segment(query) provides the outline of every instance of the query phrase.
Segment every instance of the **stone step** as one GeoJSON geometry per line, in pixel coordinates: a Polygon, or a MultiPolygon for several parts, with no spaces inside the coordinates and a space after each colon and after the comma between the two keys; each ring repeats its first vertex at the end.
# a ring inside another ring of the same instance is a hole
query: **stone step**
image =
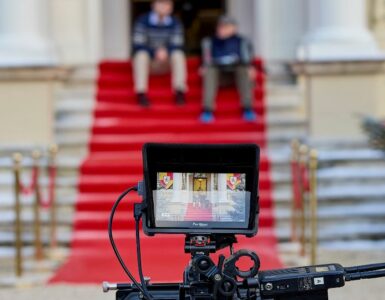
{"type": "Polygon", "coordinates": [[[385,250],[385,239],[381,240],[374,240],[360,239],[356,239],[358,240],[344,241],[327,241],[321,242],[319,245],[322,252],[322,249],[333,250],[341,250],[345,251],[348,249],[354,251],[363,251],[376,249],[377,250],[385,250]]]}
{"type": "MultiPolygon", "coordinates": [[[[319,159],[319,169],[321,170],[336,167],[350,167],[358,169],[362,168],[363,172],[366,168],[377,167],[385,167],[385,153],[381,151],[365,148],[360,149],[340,149],[342,150],[336,149],[330,150],[318,149],[319,159]]],[[[290,172],[291,150],[290,143],[288,143],[279,148],[275,148],[269,149],[269,155],[272,165],[282,166],[287,165],[285,171],[290,172]]]]}
{"type": "Polygon", "coordinates": [[[333,164],[357,164],[361,163],[366,164],[373,162],[376,163],[380,163],[385,164],[385,153],[381,151],[368,148],[367,145],[365,147],[361,148],[338,149],[338,147],[329,150],[319,149],[319,158],[321,165],[321,169],[323,165],[333,164]]]}
{"type": "MultiPolygon", "coordinates": [[[[70,138],[78,138],[84,141],[88,141],[90,134],[90,130],[92,127],[92,117],[82,117],[80,118],[70,118],[57,122],[55,127],[57,139],[58,138],[62,139],[67,137],[70,138]]],[[[288,116],[284,117],[268,117],[269,131],[268,136],[275,135],[285,135],[291,134],[292,136],[296,136],[299,134],[305,134],[305,119],[297,117],[291,117],[288,116]]]]}
{"type": "MultiPolygon", "coordinates": [[[[0,249],[0,259],[13,259],[15,256],[15,248],[12,246],[2,246],[0,249]]],[[[22,252],[23,258],[26,259],[32,259],[34,255],[34,247],[32,246],[24,246],[22,252]]],[[[69,254],[69,250],[67,246],[68,245],[68,241],[63,245],[65,246],[58,246],[57,251],[58,252],[62,253],[63,256],[67,256],[69,254]]],[[[10,261],[11,264],[14,261],[10,261]]]]}
{"type": "MultiPolygon", "coordinates": [[[[71,240],[72,232],[71,228],[67,226],[57,226],[57,240],[58,246],[68,246],[71,240]]],[[[3,245],[0,249],[0,259],[2,254],[7,254],[4,250],[4,246],[13,246],[15,241],[15,237],[13,231],[8,231],[6,232],[1,232],[0,237],[0,245],[3,245]]],[[[33,245],[35,237],[33,232],[31,230],[27,231],[25,228],[22,237],[23,245],[24,245],[23,249],[29,245],[33,245]]],[[[50,245],[49,230],[46,226],[42,228],[41,241],[44,247],[50,245]]],[[[10,252],[9,251],[12,249],[8,248],[8,255],[14,251],[10,252]]]]}
{"type": "MultiPolygon", "coordinates": [[[[77,169],[83,160],[82,157],[71,156],[67,156],[59,155],[56,160],[56,164],[58,172],[68,170],[72,170],[77,169]]],[[[13,160],[10,155],[5,157],[0,157],[0,166],[2,170],[12,170],[13,166],[13,160]]],[[[30,170],[34,166],[34,162],[31,157],[31,153],[26,153],[23,159],[22,164],[22,170],[30,170]]],[[[43,158],[39,161],[39,165],[42,171],[48,167],[48,159],[43,158]]]]}
{"type": "MultiPolygon", "coordinates": [[[[11,232],[13,231],[13,224],[15,220],[15,215],[14,211],[7,210],[0,212],[0,227],[3,233],[7,230],[11,232]]],[[[58,226],[63,226],[71,228],[73,224],[73,210],[67,210],[61,209],[59,214],[57,211],[57,222],[58,226]]],[[[32,225],[34,221],[34,217],[32,209],[24,209],[21,213],[21,221],[25,230],[32,230],[32,225]]],[[[49,225],[50,219],[50,215],[48,210],[41,210],[40,215],[41,224],[44,226],[49,225]]]]}
{"type": "MultiPolygon", "coordinates": [[[[300,104],[302,100],[302,95],[303,93],[300,88],[296,85],[286,85],[268,84],[266,87],[267,103],[279,102],[275,100],[289,99],[296,102],[300,104]]],[[[96,85],[93,83],[86,85],[82,84],[78,86],[72,85],[67,85],[57,92],[56,96],[58,101],[74,98],[91,98],[95,95],[96,91],[96,85]]]]}
{"type": "Polygon", "coordinates": [[[342,200],[359,201],[367,200],[369,199],[374,200],[376,199],[381,200],[385,199],[385,185],[373,184],[360,184],[362,185],[354,184],[346,184],[342,187],[337,185],[335,186],[331,186],[327,188],[319,189],[318,194],[320,201],[338,201],[342,200]]]}
{"type": "MultiPolygon", "coordinates": [[[[73,116],[77,115],[86,116],[92,113],[95,106],[95,102],[93,97],[80,97],[78,98],[74,97],[70,97],[70,98],[59,101],[55,104],[55,108],[56,116],[73,116]]],[[[289,113],[287,112],[293,113],[297,112],[299,100],[290,98],[274,99],[274,96],[272,100],[267,103],[267,114],[289,113]]]]}
{"type": "Polygon", "coordinates": [[[352,138],[352,137],[347,136],[344,138],[321,138],[315,139],[307,138],[306,143],[312,147],[316,148],[320,150],[349,150],[349,151],[353,149],[367,149],[368,147],[367,139],[363,137],[352,138]]]}
{"type": "MultiPolygon", "coordinates": [[[[66,191],[63,193],[58,192],[55,199],[56,206],[59,208],[63,207],[64,208],[71,207],[75,204],[77,193],[74,189],[73,191],[66,191]]],[[[14,204],[15,203],[14,194],[11,192],[6,192],[2,191],[4,192],[0,192],[0,200],[1,198],[0,206],[0,210],[3,211],[9,210],[13,210],[14,204]]],[[[32,208],[34,201],[34,195],[21,195],[20,201],[22,208],[32,208]]]]}
{"type": "MultiPolygon", "coordinates": [[[[59,188],[72,188],[70,189],[77,187],[77,185],[78,181],[76,177],[72,176],[68,177],[57,177],[56,180],[56,187],[59,188]]],[[[0,174],[0,191],[8,190],[13,188],[14,183],[14,179],[13,174],[7,173],[5,174],[0,174]]],[[[21,177],[21,182],[28,186],[30,182],[31,178],[31,176],[27,174],[22,174],[21,177]]],[[[39,183],[42,188],[48,187],[49,183],[49,179],[46,177],[42,177],[44,178],[40,178],[39,183]]]]}
{"type": "Polygon", "coordinates": [[[60,90],[56,92],[56,103],[70,99],[94,99],[94,97],[96,93],[96,85],[94,84],[90,84],[86,86],[76,86],[78,87],[70,86],[64,87],[60,89],[60,90]]]}
{"type": "Polygon", "coordinates": [[[376,166],[372,166],[364,168],[355,166],[340,166],[329,168],[324,168],[318,171],[319,189],[323,189],[324,186],[338,185],[342,187],[345,183],[351,184],[355,183],[361,186],[368,183],[372,184],[377,184],[382,185],[385,181],[385,161],[384,163],[376,166]]]}
{"type": "MultiPolygon", "coordinates": [[[[57,136],[57,142],[61,150],[61,153],[68,155],[84,155],[88,150],[83,147],[86,143],[84,137],[66,137],[68,136],[63,137],[57,136]]],[[[276,149],[281,149],[282,145],[286,145],[290,143],[293,138],[298,138],[298,133],[292,133],[286,134],[284,133],[279,132],[273,133],[268,135],[269,150],[273,151],[276,149]]]]}
{"type": "Polygon", "coordinates": [[[350,221],[338,224],[339,225],[333,224],[327,227],[322,228],[319,232],[319,239],[324,241],[353,240],[367,239],[378,240],[385,240],[385,224],[383,223],[375,224],[377,223],[358,223],[354,221],[350,221]]]}
{"type": "MultiPolygon", "coordinates": [[[[372,181],[369,174],[368,180],[364,181],[365,175],[356,180],[361,183],[359,184],[351,183],[350,179],[345,181],[343,177],[340,179],[343,181],[338,181],[338,178],[329,178],[325,179],[331,183],[328,184],[322,184],[323,179],[319,179],[318,197],[320,202],[337,201],[353,203],[365,199],[365,201],[373,201],[385,199],[385,186],[384,181],[376,182],[376,180],[372,181]],[[332,184],[334,182],[337,184],[332,184]]],[[[292,195],[291,184],[287,181],[289,176],[287,173],[281,173],[280,178],[281,184],[275,184],[274,198],[284,201],[291,199],[292,195]]]]}

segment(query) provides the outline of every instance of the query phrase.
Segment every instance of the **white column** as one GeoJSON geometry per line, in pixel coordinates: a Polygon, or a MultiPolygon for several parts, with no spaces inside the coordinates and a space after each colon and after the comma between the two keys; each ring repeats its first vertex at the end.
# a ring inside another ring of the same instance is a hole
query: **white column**
{"type": "Polygon", "coordinates": [[[226,194],[227,188],[227,174],[223,174],[222,173],[218,174],[218,190],[220,194],[219,197],[219,202],[226,202],[227,200],[226,194]]]}
{"type": "Polygon", "coordinates": [[[180,191],[182,188],[182,173],[174,173],[173,176],[173,190],[176,191],[180,191]]]}
{"type": "MultiPolygon", "coordinates": [[[[182,188],[182,182],[183,178],[182,177],[182,173],[174,173],[173,176],[173,191],[174,191],[172,199],[173,202],[179,202],[184,200],[183,198],[184,198],[181,192],[182,188]]],[[[185,200],[186,202],[188,202],[186,198],[185,200]]]]}
{"type": "Polygon", "coordinates": [[[48,21],[48,12],[47,10],[49,5],[47,0],[11,0],[0,0],[0,66],[22,66],[51,65],[55,62],[54,49],[52,44],[48,37],[49,26],[48,21]]]}
{"type": "Polygon", "coordinates": [[[131,43],[130,39],[131,31],[130,25],[131,19],[130,1],[124,0],[114,0],[112,1],[103,1],[103,49],[104,59],[126,59],[130,56],[131,43]]]}
{"type": "Polygon", "coordinates": [[[255,5],[249,9],[254,10],[254,40],[256,50],[256,54],[262,56],[266,61],[270,61],[278,63],[285,63],[293,61],[296,56],[296,52],[298,45],[298,40],[305,34],[306,12],[304,9],[304,1],[313,1],[311,0],[255,0],[255,5]]]}
{"type": "Polygon", "coordinates": [[[306,35],[298,51],[298,58],[301,60],[310,60],[314,61],[321,60],[362,60],[383,58],[383,55],[377,46],[374,38],[368,29],[367,22],[366,0],[309,0],[308,4],[309,22],[310,31],[306,35]]]}

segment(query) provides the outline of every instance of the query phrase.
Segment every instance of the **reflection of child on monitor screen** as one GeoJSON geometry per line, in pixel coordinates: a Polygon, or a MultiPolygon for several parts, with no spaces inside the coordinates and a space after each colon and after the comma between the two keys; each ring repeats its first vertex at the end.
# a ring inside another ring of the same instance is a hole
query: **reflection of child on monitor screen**
{"type": "Polygon", "coordinates": [[[155,213],[157,221],[204,221],[227,222],[245,222],[245,210],[248,194],[245,189],[246,175],[238,173],[219,174],[215,173],[183,173],[159,172],[157,180],[157,189],[154,193],[155,209],[155,213]]]}

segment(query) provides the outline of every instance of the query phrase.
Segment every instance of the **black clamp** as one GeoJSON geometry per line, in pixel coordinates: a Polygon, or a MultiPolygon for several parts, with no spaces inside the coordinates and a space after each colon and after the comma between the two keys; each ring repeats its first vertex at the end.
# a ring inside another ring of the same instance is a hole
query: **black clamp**
{"type": "Polygon", "coordinates": [[[247,250],[243,249],[238,251],[226,259],[224,263],[224,274],[228,275],[230,277],[235,277],[233,278],[239,277],[244,279],[248,278],[252,278],[256,276],[257,275],[260,268],[260,261],[258,256],[254,252],[247,250]],[[238,266],[237,268],[237,263],[241,257],[247,257],[251,259],[253,263],[253,266],[247,271],[241,271],[238,266]]]}

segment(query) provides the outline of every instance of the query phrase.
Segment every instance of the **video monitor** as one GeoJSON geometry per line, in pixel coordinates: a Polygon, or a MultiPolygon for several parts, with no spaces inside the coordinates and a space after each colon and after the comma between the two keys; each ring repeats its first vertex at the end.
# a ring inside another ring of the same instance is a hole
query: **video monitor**
{"type": "Polygon", "coordinates": [[[255,145],[190,145],[168,144],[145,144],[143,153],[144,157],[145,202],[147,209],[144,214],[144,231],[150,235],[158,233],[203,233],[207,234],[232,233],[243,234],[251,236],[255,234],[257,229],[258,203],[258,180],[259,148],[255,145]]]}

